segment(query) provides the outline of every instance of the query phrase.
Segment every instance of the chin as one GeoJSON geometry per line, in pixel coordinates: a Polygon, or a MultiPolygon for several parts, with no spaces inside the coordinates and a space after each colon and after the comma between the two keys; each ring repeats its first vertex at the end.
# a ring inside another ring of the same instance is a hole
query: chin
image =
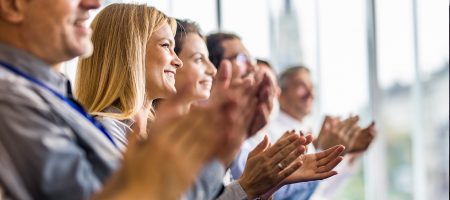
{"type": "Polygon", "coordinates": [[[91,56],[93,52],[93,46],[92,42],[88,41],[89,42],[85,42],[83,51],[81,55],[79,56],[82,58],[87,58],[91,56]]]}
{"type": "Polygon", "coordinates": [[[208,100],[210,97],[210,92],[203,92],[199,93],[198,98],[199,96],[199,100],[208,100]]]}
{"type": "Polygon", "coordinates": [[[176,88],[174,87],[176,86],[169,86],[167,87],[166,88],[165,93],[170,96],[176,94],[177,92],[176,88]]]}
{"type": "Polygon", "coordinates": [[[174,95],[178,92],[177,91],[175,88],[171,88],[167,90],[167,94],[170,95],[174,95]]]}

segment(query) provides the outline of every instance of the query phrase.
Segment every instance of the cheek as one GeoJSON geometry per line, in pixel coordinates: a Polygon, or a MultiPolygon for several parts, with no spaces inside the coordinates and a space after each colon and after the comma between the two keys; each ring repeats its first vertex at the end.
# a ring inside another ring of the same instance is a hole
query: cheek
{"type": "Polygon", "coordinates": [[[302,87],[300,87],[296,89],[296,95],[300,97],[304,97],[306,94],[306,89],[302,87]]]}
{"type": "Polygon", "coordinates": [[[171,61],[173,58],[173,57],[170,53],[165,50],[164,50],[160,53],[159,58],[159,62],[161,65],[162,70],[165,66],[169,66],[171,61]]]}

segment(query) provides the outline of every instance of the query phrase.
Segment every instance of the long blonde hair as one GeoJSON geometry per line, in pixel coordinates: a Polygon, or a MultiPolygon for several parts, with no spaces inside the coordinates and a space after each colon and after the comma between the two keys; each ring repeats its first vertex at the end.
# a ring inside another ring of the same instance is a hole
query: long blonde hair
{"type": "Polygon", "coordinates": [[[153,7],[149,7],[145,5],[131,4],[113,4],[106,7],[96,16],[91,25],[93,32],[92,39],[94,50],[91,57],[79,60],[76,77],[75,94],[76,99],[84,106],[90,114],[110,117],[118,119],[128,119],[135,115],[145,104],[146,99],[145,76],[145,59],[147,43],[153,33],[166,24],[170,25],[174,34],[176,31],[176,21],[153,7]],[[110,106],[114,106],[120,109],[123,113],[111,113],[103,111],[110,106]]]}

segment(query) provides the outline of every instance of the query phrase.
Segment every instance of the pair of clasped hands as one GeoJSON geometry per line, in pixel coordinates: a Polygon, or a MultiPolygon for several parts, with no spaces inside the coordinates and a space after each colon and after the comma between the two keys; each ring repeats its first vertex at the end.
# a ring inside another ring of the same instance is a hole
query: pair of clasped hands
{"type": "MultiPolygon", "coordinates": [[[[274,91],[274,87],[267,75],[259,72],[252,73],[244,77],[232,77],[232,68],[229,61],[223,61],[215,78],[211,95],[207,103],[193,107],[186,113],[181,114],[178,104],[184,99],[183,91],[178,91],[176,95],[161,103],[158,107],[155,120],[147,126],[147,112],[136,118],[133,127],[133,134],[130,134],[128,147],[124,155],[122,166],[117,173],[113,175],[102,190],[92,199],[161,199],[174,200],[179,199],[193,183],[202,167],[213,159],[218,159],[223,162],[224,166],[229,166],[238,152],[242,143],[248,138],[255,134],[266,125],[271,110],[274,91]],[[145,139],[136,136],[147,135],[145,139]]],[[[313,139],[311,135],[301,136],[293,131],[288,131],[275,143],[271,145],[266,137],[250,154],[242,176],[238,181],[246,193],[249,199],[257,198],[268,199],[280,187],[287,184],[327,178],[336,174],[332,169],[343,159],[339,155],[344,151],[344,147],[340,145],[335,146],[321,152],[312,154],[304,154],[307,146],[313,139]]]]}

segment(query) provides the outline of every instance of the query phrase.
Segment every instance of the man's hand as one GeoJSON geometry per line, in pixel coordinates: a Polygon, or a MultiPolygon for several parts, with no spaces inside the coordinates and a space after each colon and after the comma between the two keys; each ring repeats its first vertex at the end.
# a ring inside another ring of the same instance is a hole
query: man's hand
{"type": "Polygon", "coordinates": [[[273,105],[273,100],[276,94],[276,89],[274,85],[270,79],[267,74],[262,74],[261,82],[257,80],[258,88],[256,95],[258,101],[257,105],[257,109],[253,118],[252,122],[248,130],[248,138],[254,135],[265,126],[268,122],[269,118],[273,105]]]}
{"type": "Polygon", "coordinates": [[[256,111],[257,101],[254,97],[257,89],[253,79],[249,78],[243,79],[239,81],[232,81],[231,68],[231,63],[227,60],[223,60],[213,83],[213,87],[210,100],[207,104],[215,102],[228,96],[239,101],[236,102],[236,108],[233,114],[236,121],[230,134],[225,135],[228,136],[222,141],[220,149],[218,153],[218,157],[225,166],[229,166],[239,151],[242,144],[247,138],[247,131],[249,126],[256,111]]]}
{"type": "Polygon", "coordinates": [[[370,125],[363,129],[359,129],[352,139],[349,146],[349,153],[360,153],[366,151],[369,146],[372,142],[376,135],[375,121],[374,123],[373,121],[370,125]]]}
{"type": "Polygon", "coordinates": [[[336,145],[342,145],[350,152],[350,143],[354,144],[358,142],[355,139],[360,129],[357,125],[359,118],[358,116],[350,117],[341,122],[338,118],[329,117],[331,116],[326,116],[321,129],[319,135],[315,141],[314,140],[314,145],[316,149],[327,149],[336,145]]]}

